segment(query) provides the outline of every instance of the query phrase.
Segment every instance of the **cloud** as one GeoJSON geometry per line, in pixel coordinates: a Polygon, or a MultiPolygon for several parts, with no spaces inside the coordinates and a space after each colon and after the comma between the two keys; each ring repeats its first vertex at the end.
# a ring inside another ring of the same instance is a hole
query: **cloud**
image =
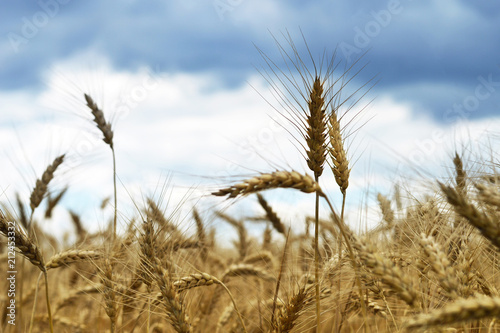
{"type": "MultiPolygon", "coordinates": [[[[281,33],[289,31],[301,55],[309,56],[299,26],[314,57],[320,57],[324,50],[330,54],[338,44],[338,59],[346,59],[340,43],[347,43],[358,49],[354,56],[368,52],[361,61],[368,64],[350,86],[357,87],[371,79],[377,72],[382,80],[371,90],[370,97],[378,96],[358,125],[371,118],[350,140],[353,171],[349,191],[350,208],[369,197],[369,207],[376,207],[374,191],[391,191],[395,172],[406,174],[425,170],[425,176],[446,174],[453,150],[487,151],[488,133],[497,131],[500,79],[497,56],[499,47],[497,40],[499,4],[457,2],[450,6],[429,2],[400,1],[398,9],[391,11],[394,1],[317,3],[293,1],[283,4],[260,1],[234,1],[221,20],[213,2],[186,1],[177,3],[127,1],[120,9],[109,3],[93,1],[59,3],[58,12],[28,38],[22,34],[43,13],[48,15],[41,4],[6,3],[2,5],[3,24],[0,30],[0,62],[7,65],[0,67],[0,97],[4,111],[0,117],[2,127],[0,148],[11,162],[3,165],[0,181],[5,198],[12,198],[17,189],[27,198],[36,178],[57,155],[66,152],[75,166],[59,174],[54,188],[61,188],[67,181],[72,186],[66,204],[79,207],[89,222],[98,220],[95,207],[101,199],[111,193],[110,152],[101,140],[83,100],[83,92],[91,94],[114,125],[116,140],[121,207],[134,212],[127,190],[136,198],[162,183],[163,177],[172,173],[175,201],[182,201],[186,191],[197,184],[191,200],[196,201],[215,187],[249,175],[285,167],[306,173],[302,147],[275,121],[289,129],[289,125],[265,100],[276,106],[267,84],[254,67],[260,68],[264,63],[253,44],[257,45],[282,69],[284,63],[270,32],[287,48],[281,33]],[[7,35],[12,32],[28,40],[15,52],[7,35]]],[[[290,221],[301,221],[293,211],[303,206],[297,198],[269,195],[290,221]]],[[[326,171],[321,185],[332,195],[339,195],[333,177],[326,171]]],[[[234,204],[235,210],[251,207],[244,199],[234,204]]],[[[220,202],[208,199],[215,208],[220,202]]]]}

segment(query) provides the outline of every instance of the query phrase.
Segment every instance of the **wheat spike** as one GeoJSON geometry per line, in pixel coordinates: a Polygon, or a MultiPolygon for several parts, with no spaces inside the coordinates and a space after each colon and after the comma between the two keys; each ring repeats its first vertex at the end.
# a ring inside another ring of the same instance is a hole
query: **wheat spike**
{"type": "Polygon", "coordinates": [[[270,265],[270,267],[272,267],[274,262],[272,253],[267,251],[262,251],[249,256],[244,258],[243,263],[246,264],[254,264],[261,263],[265,265],[270,265]]]}
{"type": "Polygon", "coordinates": [[[364,264],[368,267],[373,274],[382,279],[383,282],[394,290],[402,300],[412,307],[416,307],[418,298],[409,281],[403,277],[401,270],[389,259],[384,256],[380,253],[373,250],[368,246],[358,240],[353,241],[353,246],[358,252],[359,256],[364,264]]]}
{"type": "Polygon", "coordinates": [[[436,274],[442,288],[451,299],[457,299],[459,296],[457,292],[459,288],[459,283],[456,277],[457,273],[446,256],[446,255],[441,249],[438,243],[430,236],[426,237],[423,233],[421,236],[420,243],[432,269],[436,274]]]}
{"type": "Polygon", "coordinates": [[[441,189],[446,196],[449,203],[454,207],[456,212],[467,219],[474,226],[500,250],[500,227],[497,222],[492,219],[491,217],[480,211],[472,204],[468,202],[467,198],[463,196],[460,192],[453,188],[440,183],[439,184],[441,189]]]}
{"type": "Polygon", "coordinates": [[[102,253],[98,251],[86,250],[78,250],[72,249],[74,250],[69,250],[59,253],[55,255],[47,262],[46,266],[47,270],[57,268],[68,265],[72,263],[77,262],[88,260],[97,260],[102,257],[102,253]]]}
{"type": "Polygon", "coordinates": [[[476,187],[479,191],[479,198],[483,201],[489,204],[497,207],[500,208],[500,194],[498,190],[493,186],[487,186],[483,184],[475,184],[476,187]]]}
{"type": "Polygon", "coordinates": [[[326,129],[327,127],[326,114],[324,109],[325,105],[323,82],[318,75],[316,76],[309,94],[309,100],[307,101],[309,112],[306,117],[307,124],[305,134],[306,142],[308,149],[306,149],[307,159],[307,163],[309,167],[314,173],[315,179],[319,178],[323,172],[323,169],[326,158],[326,129]]]}
{"type": "Polygon", "coordinates": [[[379,201],[379,205],[382,213],[383,218],[389,227],[390,226],[394,223],[394,212],[391,207],[391,202],[384,196],[380,193],[377,196],[377,200],[379,201]]]}
{"type": "Polygon", "coordinates": [[[455,153],[455,158],[454,156],[453,161],[455,168],[456,174],[456,178],[455,178],[457,185],[457,189],[461,194],[465,196],[467,195],[466,182],[466,173],[464,170],[463,164],[462,160],[458,154],[459,153],[455,153]]]}
{"type": "Polygon", "coordinates": [[[177,293],[173,284],[165,276],[161,264],[157,258],[152,258],[153,262],[152,264],[154,271],[154,276],[162,296],[161,301],[166,309],[169,321],[178,333],[191,333],[191,326],[189,322],[181,299],[177,293]]]}
{"type": "Polygon", "coordinates": [[[173,285],[177,290],[179,292],[180,292],[201,286],[209,286],[215,284],[223,284],[215,277],[206,273],[196,273],[182,278],[174,282],[173,285]]]}
{"type": "Polygon", "coordinates": [[[222,277],[222,281],[226,281],[229,277],[250,276],[254,276],[262,279],[266,281],[276,281],[275,277],[270,275],[265,271],[255,266],[246,264],[239,264],[230,266],[223,274],[222,277]]]}
{"type": "Polygon", "coordinates": [[[111,332],[115,332],[117,313],[116,290],[113,275],[113,269],[109,259],[106,259],[104,263],[104,267],[101,274],[101,282],[103,286],[103,292],[105,305],[105,309],[106,313],[110,320],[111,332]]]}
{"type": "Polygon", "coordinates": [[[84,288],[77,290],[73,291],[68,295],[64,298],[58,302],[55,312],[56,312],[65,307],[74,304],[75,302],[80,296],[94,293],[98,293],[105,287],[101,284],[96,284],[98,285],[90,285],[84,288]]]}
{"type": "Polygon", "coordinates": [[[85,99],[87,103],[87,105],[91,111],[94,117],[94,121],[99,130],[101,131],[104,137],[103,141],[107,144],[113,149],[113,132],[111,128],[111,123],[106,122],[103,111],[99,109],[97,105],[94,101],[88,94],[84,94],[85,99]]]}
{"type": "Polygon", "coordinates": [[[274,229],[284,235],[285,233],[285,227],[278,215],[274,212],[272,208],[267,202],[263,196],[259,193],[257,193],[257,196],[259,203],[265,211],[266,213],[267,218],[271,223],[273,225],[274,229]]]}
{"type": "Polygon", "coordinates": [[[16,193],[16,202],[18,207],[19,215],[19,222],[21,223],[22,227],[27,228],[29,227],[28,217],[27,217],[25,209],[25,206],[19,194],[20,193],[16,193]]]}
{"type": "Polygon", "coordinates": [[[490,297],[482,295],[474,298],[465,299],[461,299],[453,303],[445,305],[442,309],[436,310],[429,314],[422,315],[409,322],[407,326],[410,329],[426,329],[434,326],[449,325],[467,321],[478,320],[500,316],[500,297],[490,297]]]}
{"type": "Polygon", "coordinates": [[[170,232],[174,233],[178,232],[177,228],[176,227],[172,222],[167,219],[162,211],[157,205],[155,201],[148,197],[147,201],[148,207],[149,205],[149,209],[147,212],[148,217],[153,221],[155,221],[160,226],[164,229],[170,232]]]}
{"type": "Polygon", "coordinates": [[[49,193],[48,200],[48,202],[47,207],[45,213],[45,218],[51,218],[52,216],[52,212],[55,207],[60,201],[69,188],[67,187],[66,187],[61,191],[53,198],[52,198],[49,193]]]}
{"type": "Polygon", "coordinates": [[[143,283],[147,285],[149,289],[152,284],[152,275],[153,269],[151,261],[153,257],[154,258],[156,250],[156,245],[154,239],[155,234],[152,221],[148,220],[143,222],[143,231],[139,240],[140,250],[140,264],[141,266],[140,277],[143,283]]]}
{"type": "Polygon", "coordinates": [[[8,242],[15,242],[15,247],[17,247],[20,253],[24,256],[35,266],[39,268],[42,272],[46,272],[44,260],[39,248],[35,243],[32,238],[28,237],[25,231],[23,230],[12,221],[8,221],[5,217],[3,212],[0,210],[0,232],[7,238],[8,242]]]}
{"type": "Polygon", "coordinates": [[[234,198],[241,195],[241,196],[269,189],[280,188],[294,188],[306,193],[321,192],[319,185],[308,175],[302,175],[295,171],[277,171],[270,174],[263,174],[243,181],[243,183],[236,184],[230,187],[222,189],[216,192],[213,192],[212,195],[219,196],[228,196],[228,198],[234,198]]]}
{"type": "Polygon", "coordinates": [[[54,178],[54,173],[57,169],[63,162],[65,155],[63,154],[55,159],[51,165],[49,165],[42,175],[41,179],[37,179],[35,187],[32,192],[30,198],[30,206],[33,211],[38,207],[46,193],[50,182],[54,178]]]}
{"type": "Polygon", "coordinates": [[[242,221],[235,220],[235,219],[221,212],[217,212],[216,214],[230,224],[238,231],[239,241],[235,243],[239,251],[240,259],[242,259],[247,255],[249,242],[248,241],[248,234],[244,224],[242,221]]]}
{"type": "Polygon", "coordinates": [[[349,185],[349,177],[350,171],[347,156],[344,147],[341,132],[340,122],[335,111],[330,114],[329,123],[329,135],[330,141],[329,154],[332,160],[333,165],[331,167],[333,173],[336,181],[339,186],[342,193],[344,194],[349,185]]]}
{"type": "Polygon", "coordinates": [[[88,233],[86,231],[82,224],[79,214],[71,210],[67,211],[69,212],[71,219],[72,222],[75,227],[78,237],[79,240],[82,241],[88,233]]]}
{"type": "Polygon", "coordinates": [[[301,287],[297,293],[293,295],[289,301],[285,305],[283,311],[279,317],[278,328],[276,331],[282,333],[289,332],[293,329],[296,324],[296,322],[300,315],[305,305],[308,294],[313,288],[307,287],[301,287]]]}

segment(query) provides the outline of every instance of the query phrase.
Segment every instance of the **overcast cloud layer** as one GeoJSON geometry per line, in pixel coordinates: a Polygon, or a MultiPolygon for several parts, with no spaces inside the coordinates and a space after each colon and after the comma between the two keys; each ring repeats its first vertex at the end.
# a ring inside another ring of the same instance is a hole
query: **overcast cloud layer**
{"type": "MultiPolygon", "coordinates": [[[[289,1],[214,0],[210,1],[93,1],[43,0],[30,2],[3,2],[0,6],[0,145],[6,161],[0,168],[0,188],[5,194],[1,201],[12,200],[17,190],[27,197],[37,177],[58,154],[67,153],[70,162],[54,185],[57,190],[69,183],[73,192],[66,205],[81,212],[90,220],[100,220],[97,210],[87,211],[110,193],[111,182],[109,149],[102,143],[82,100],[83,92],[92,93],[115,126],[121,208],[135,210],[128,195],[136,198],[152,194],[159,196],[166,176],[173,171],[176,187],[173,196],[180,201],[188,190],[196,202],[212,186],[229,175],[273,170],[277,167],[292,167],[302,172],[307,169],[301,157],[301,147],[274,119],[287,124],[266,101],[279,108],[271,93],[272,89],[259,72],[267,68],[256,46],[281,68],[286,68],[272,35],[287,49],[283,34],[289,33],[302,57],[308,57],[302,33],[314,58],[319,59],[324,52],[331,55],[335,49],[342,68],[363,56],[358,67],[366,66],[350,84],[355,89],[374,78],[378,82],[367,95],[365,104],[376,97],[355,124],[359,126],[368,121],[350,140],[354,166],[351,191],[358,201],[369,185],[390,192],[395,173],[404,174],[410,169],[446,170],[451,152],[461,148],[472,155],[498,144],[488,138],[499,131],[500,87],[500,4],[490,1],[289,1]]],[[[292,197],[279,193],[281,211],[292,218],[291,207],[303,205],[304,196],[292,197]]],[[[337,196],[332,177],[325,174],[325,188],[337,196]]],[[[65,218],[60,210],[59,222],[65,218]]]]}

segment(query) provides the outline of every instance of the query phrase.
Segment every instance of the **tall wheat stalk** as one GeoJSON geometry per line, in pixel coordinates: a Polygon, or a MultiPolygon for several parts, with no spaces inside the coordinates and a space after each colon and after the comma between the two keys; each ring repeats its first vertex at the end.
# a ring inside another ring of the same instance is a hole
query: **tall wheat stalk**
{"type": "MultiPolygon", "coordinates": [[[[305,144],[296,138],[299,145],[305,149],[305,157],[309,169],[313,171],[315,182],[319,184],[319,179],[322,174],[327,155],[332,156],[332,168],[343,195],[342,214],[342,221],[345,207],[346,191],[348,185],[349,169],[341,135],[340,126],[337,117],[338,109],[348,101],[355,98],[357,92],[364,88],[367,83],[343,99],[342,92],[348,83],[352,81],[359,73],[361,69],[353,75],[350,74],[357,63],[359,59],[337,76],[334,75],[339,64],[335,59],[336,51],[329,59],[323,54],[318,63],[314,58],[304,36],[302,36],[312,66],[308,66],[302,57],[288,32],[284,37],[291,50],[287,51],[276,38],[274,38],[285,64],[282,69],[259,49],[272,74],[263,75],[269,84],[281,108],[275,108],[300,134],[305,139],[305,144]]],[[[316,304],[317,332],[320,332],[320,274],[319,267],[320,263],[319,244],[319,208],[320,192],[316,191],[315,212],[314,254],[316,285],[316,304]]],[[[355,106],[366,93],[354,101],[348,110],[355,106]]]]}
{"type": "MultiPolygon", "coordinates": [[[[27,258],[30,257],[25,255],[34,252],[32,251],[24,251],[18,246],[18,242],[20,242],[21,246],[35,249],[39,254],[39,259],[37,259],[38,265],[30,259],[31,262],[39,267],[44,275],[46,294],[46,299],[49,322],[51,332],[53,332],[53,327],[49,296],[48,275],[43,260],[43,258],[35,243],[36,237],[34,234],[33,218],[35,210],[40,204],[47,193],[49,184],[53,178],[57,169],[64,161],[65,153],[55,159],[45,170],[41,178],[36,180],[35,186],[30,195],[30,203],[31,213],[29,221],[27,224],[27,232],[26,236],[20,227],[15,231],[16,245],[27,258]]],[[[20,291],[21,300],[22,299],[24,287],[24,279],[22,279],[20,291]]],[[[24,260],[22,264],[21,274],[24,274],[24,260]]],[[[4,217],[2,213],[2,220],[4,217]]]]}
{"type": "Polygon", "coordinates": [[[94,122],[103,135],[103,140],[110,148],[112,152],[113,166],[113,177],[114,199],[114,208],[113,231],[113,243],[116,239],[117,217],[117,196],[116,173],[116,160],[113,139],[114,134],[110,123],[106,121],[103,111],[99,108],[92,98],[88,94],[84,94],[87,105],[91,111],[94,118],[94,122]]]}
{"type": "Polygon", "coordinates": [[[47,193],[49,184],[54,177],[54,173],[61,164],[63,163],[65,155],[63,154],[55,159],[52,164],[48,166],[42,175],[41,179],[36,179],[36,184],[30,196],[30,200],[31,214],[30,220],[28,228],[28,232],[31,232],[33,215],[35,210],[40,204],[43,199],[47,193]]]}

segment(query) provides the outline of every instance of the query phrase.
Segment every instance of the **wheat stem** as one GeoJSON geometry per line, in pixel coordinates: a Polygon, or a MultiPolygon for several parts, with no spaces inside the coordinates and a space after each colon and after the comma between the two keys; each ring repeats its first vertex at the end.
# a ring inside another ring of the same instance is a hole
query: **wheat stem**
{"type": "Polygon", "coordinates": [[[38,292],[39,284],[40,279],[42,275],[42,272],[40,272],[40,273],[37,280],[35,292],[33,305],[32,314],[31,314],[29,330],[28,332],[31,333],[32,331],[34,319],[35,312],[36,308],[38,292]]]}
{"type": "MultiPolygon", "coordinates": [[[[319,192],[316,192],[315,205],[315,230],[314,241],[315,263],[315,287],[316,309],[316,317],[317,321],[316,328],[316,332],[320,333],[320,325],[321,321],[320,318],[321,314],[320,295],[320,278],[319,280],[320,275],[319,262],[320,261],[319,244],[319,192]]],[[[316,183],[318,180],[318,176],[316,176],[316,183]]]]}
{"type": "Polygon", "coordinates": [[[47,310],[50,328],[50,332],[53,333],[53,325],[51,309],[49,297],[49,291],[48,274],[46,270],[42,273],[44,274],[45,284],[46,298],[47,310]]]}
{"type": "MultiPolygon", "coordinates": [[[[367,315],[366,306],[363,295],[363,290],[360,278],[359,277],[358,265],[355,258],[353,249],[351,244],[351,240],[349,237],[353,238],[354,235],[348,228],[345,224],[343,219],[338,221],[338,226],[347,246],[351,261],[356,274],[355,273],[355,278],[358,289],[360,296],[360,300],[363,312],[363,315],[365,319],[365,324],[367,321],[367,315]]],[[[335,211],[330,201],[326,195],[322,191],[320,194],[325,200],[329,206],[329,207],[334,215],[335,211]]]]}
{"type": "Polygon", "coordinates": [[[113,160],[113,178],[114,198],[114,209],[113,230],[113,243],[114,243],[116,239],[117,227],[117,194],[116,173],[116,162],[115,151],[113,145],[111,145],[112,154],[113,160]]]}

